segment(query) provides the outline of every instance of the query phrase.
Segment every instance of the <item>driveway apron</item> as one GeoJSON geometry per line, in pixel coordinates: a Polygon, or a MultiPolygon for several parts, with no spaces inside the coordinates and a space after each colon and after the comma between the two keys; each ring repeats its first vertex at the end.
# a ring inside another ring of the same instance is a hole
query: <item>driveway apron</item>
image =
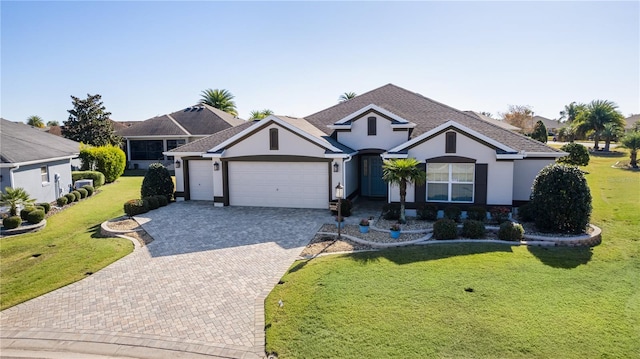
{"type": "MultiPolygon", "coordinates": [[[[129,346],[138,350],[157,348],[198,355],[215,355],[227,357],[255,357],[264,355],[264,299],[323,223],[331,219],[326,210],[238,207],[213,207],[211,202],[188,201],[175,203],[135,218],[155,240],[147,246],[136,249],[133,253],[83,280],[3,311],[0,315],[3,347],[13,338],[50,339],[121,345],[121,352],[129,346]]],[[[136,352],[130,348],[128,355],[136,352]]]]}

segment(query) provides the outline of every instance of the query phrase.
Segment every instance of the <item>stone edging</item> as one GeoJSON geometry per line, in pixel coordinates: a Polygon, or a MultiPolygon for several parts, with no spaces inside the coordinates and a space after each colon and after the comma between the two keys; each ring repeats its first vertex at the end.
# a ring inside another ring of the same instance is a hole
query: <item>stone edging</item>
{"type": "MultiPolygon", "coordinates": [[[[119,230],[115,230],[108,227],[108,223],[112,222],[114,220],[107,220],[102,223],[100,227],[101,227],[101,234],[105,236],[112,237],[116,237],[123,234],[133,232],[143,231],[145,229],[141,228],[135,229],[119,230]]],[[[115,220],[122,218],[123,217],[119,217],[115,220]]]]}
{"type": "Polygon", "coordinates": [[[13,229],[4,229],[0,231],[1,236],[9,236],[22,234],[27,233],[36,232],[40,230],[45,227],[47,223],[46,219],[43,219],[42,221],[36,224],[22,225],[17,228],[13,229]]]}

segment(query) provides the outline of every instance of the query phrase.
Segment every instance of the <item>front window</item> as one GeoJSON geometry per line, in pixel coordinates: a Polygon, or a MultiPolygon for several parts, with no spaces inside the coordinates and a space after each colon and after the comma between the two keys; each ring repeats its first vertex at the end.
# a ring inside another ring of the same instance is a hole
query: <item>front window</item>
{"type": "Polygon", "coordinates": [[[472,163],[427,163],[427,201],[444,202],[454,202],[469,203],[473,202],[474,180],[474,173],[475,165],[472,163]]]}
{"type": "MultiPolygon", "coordinates": [[[[186,141],[185,139],[178,139],[174,140],[167,140],[167,151],[174,149],[183,145],[187,142],[186,141]]],[[[174,158],[174,156],[167,156],[167,160],[173,160],[174,158]]]]}
{"type": "Polygon", "coordinates": [[[49,181],[48,170],[47,166],[43,166],[40,168],[41,172],[41,182],[44,183],[48,183],[49,181]]]}
{"type": "Polygon", "coordinates": [[[130,141],[131,160],[161,160],[164,158],[162,153],[163,151],[163,140],[137,140],[133,141],[130,141]]]}

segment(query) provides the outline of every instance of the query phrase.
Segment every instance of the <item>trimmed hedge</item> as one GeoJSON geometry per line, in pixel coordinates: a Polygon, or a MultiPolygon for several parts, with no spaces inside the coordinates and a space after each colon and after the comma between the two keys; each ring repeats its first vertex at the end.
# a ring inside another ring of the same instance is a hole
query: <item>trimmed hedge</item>
{"type": "MultiPolygon", "coordinates": [[[[104,180],[107,184],[113,182],[123,174],[126,164],[126,155],[119,147],[111,145],[107,145],[105,146],[81,148],[80,155],[83,161],[83,168],[94,168],[100,173],[104,174],[104,180]]],[[[93,185],[96,185],[95,180],[93,185]]]]}
{"type": "Polygon", "coordinates": [[[75,197],[74,202],[76,202],[80,200],[82,198],[80,192],[79,192],[76,190],[75,190],[71,192],[75,197]]]}
{"type": "Polygon", "coordinates": [[[153,196],[149,197],[143,198],[143,201],[146,203],[149,210],[153,210],[159,208],[160,206],[159,202],[156,196],[153,196]]]}
{"type": "Polygon", "coordinates": [[[94,194],[95,190],[93,186],[89,185],[85,185],[81,187],[86,190],[88,192],[88,196],[92,196],[94,194]]]}
{"type": "Polygon", "coordinates": [[[45,214],[44,210],[37,209],[28,213],[27,217],[27,221],[30,223],[35,224],[39,223],[45,218],[45,214]]]}
{"type": "Polygon", "coordinates": [[[524,238],[524,230],[521,224],[508,221],[501,224],[498,233],[498,238],[502,240],[511,241],[518,241],[524,238]]]}
{"type": "Polygon", "coordinates": [[[96,171],[72,171],[72,178],[73,182],[83,179],[89,179],[93,180],[93,187],[98,188],[105,184],[105,175],[100,172],[96,171]]]}
{"type": "Polygon", "coordinates": [[[141,197],[146,198],[157,195],[162,195],[166,196],[168,200],[172,197],[174,190],[174,185],[170,173],[166,167],[160,163],[151,163],[149,166],[142,183],[141,192],[141,197]]]}
{"type": "Polygon", "coordinates": [[[133,199],[126,202],[125,201],[124,208],[124,212],[130,217],[141,214],[146,213],[150,210],[149,209],[147,205],[147,202],[142,200],[143,199],[133,199]]]}
{"type": "Polygon", "coordinates": [[[81,196],[82,199],[86,198],[88,196],[88,192],[87,190],[83,188],[79,188],[78,190],[77,188],[77,192],[79,192],[81,196]]]}
{"type": "Polygon", "coordinates": [[[434,223],[433,230],[433,234],[434,238],[440,240],[454,239],[458,236],[456,223],[453,219],[445,218],[439,220],[434,223]]]}
{"type": "Polygon", "coordinates": [[[73,193],[67,193],[68,194],[65,194],[66,199],[67,197],[67,203],[69,204],[75,201],[75,194],[73,193]]]}
{"type": "Polygon", "coordinates": [[[61,207],[65,206],[68,202],[68,198],[66,196],[62,196],[57,199],[56,202],[59,207],[61,207]]]}
{"type": "Polygon", "coordinates": [[[518,208],[518,217],[520,221],[527,222],[533,222],[535,219],[535,214],[533,210],[533,207],[531,203],[526,203],[519,207],[518,208]]]}
{"type": "Polygon", "coordinates": [[[472,206],[467,209],[467,218],[471,220],[480,221],[485,221],[487,218],[487,210],[485,207],[481,206],[472,206]]]}
{"type": "Polygon", "coordinates": [[[444,210],[444,217],[456,221],[454,222],[459,222],[461,217],[461,213],[462,213],[460,208],[456,206],[447,206],[444,210]]]}
{"type": "Polygon", "coordinates": [[[22,209],[21,209],[19,214],[21,219],[24,221],[28,221],[28,215],[30,212],[35,210],[35,208],[31,206],[32,207],[26,207],[22,209]]]}
{"type": "Polygon", "coordinates": [[[154,196],[158,199],[159,205],[161,207],[167,206],[169,203],[169,202],[166,196],[160,195],[156,195],[158,196],[154,196]]]}
{"type": "Polygon", "coordinates": [[[467,220],[463,222],[462,235],[465,237],[475,239],[484,237],[486,230],[485,225],[483,221],[475,220],[467,220]]]}
{"type": "Polygon", "coordinates": [[[437,220],[438,210],[437,206],[434,204],[424,204],[422,207],[417,210],[417,214],[420,219],[425,220],[433,221],[437,220]]]}
{"type": "Polygon", "coordinates": [[[22,218],[19,216],[12,216],[4,219],[3,220],[3,227],[6,229],[14,229],[19,227],[22,223],[22,218]]]}
{"type": "Polygon", "coordinates": [[[36,206],[44,207],[43,208],[46,215],[50,210],[51,206],[50,203],[44,202],[42,203],[37,203],[36,206]]]}

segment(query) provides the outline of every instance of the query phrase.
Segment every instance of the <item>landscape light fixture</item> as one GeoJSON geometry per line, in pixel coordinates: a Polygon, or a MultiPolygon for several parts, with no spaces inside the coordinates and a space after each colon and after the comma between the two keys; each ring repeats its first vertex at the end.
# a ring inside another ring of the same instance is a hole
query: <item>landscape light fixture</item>
{"type": "Polygon", "coordinates": [[[344,187],[340,184],[342,183],[338,183],[338,184],[335,188],[335,195],[338,200],[337,210],[338,214],[337,219],[338,235],[338,239],[342,238],[341,237],[341,224],[342,220],[341,215],[341,201],[344,196],[344,187]]]}

